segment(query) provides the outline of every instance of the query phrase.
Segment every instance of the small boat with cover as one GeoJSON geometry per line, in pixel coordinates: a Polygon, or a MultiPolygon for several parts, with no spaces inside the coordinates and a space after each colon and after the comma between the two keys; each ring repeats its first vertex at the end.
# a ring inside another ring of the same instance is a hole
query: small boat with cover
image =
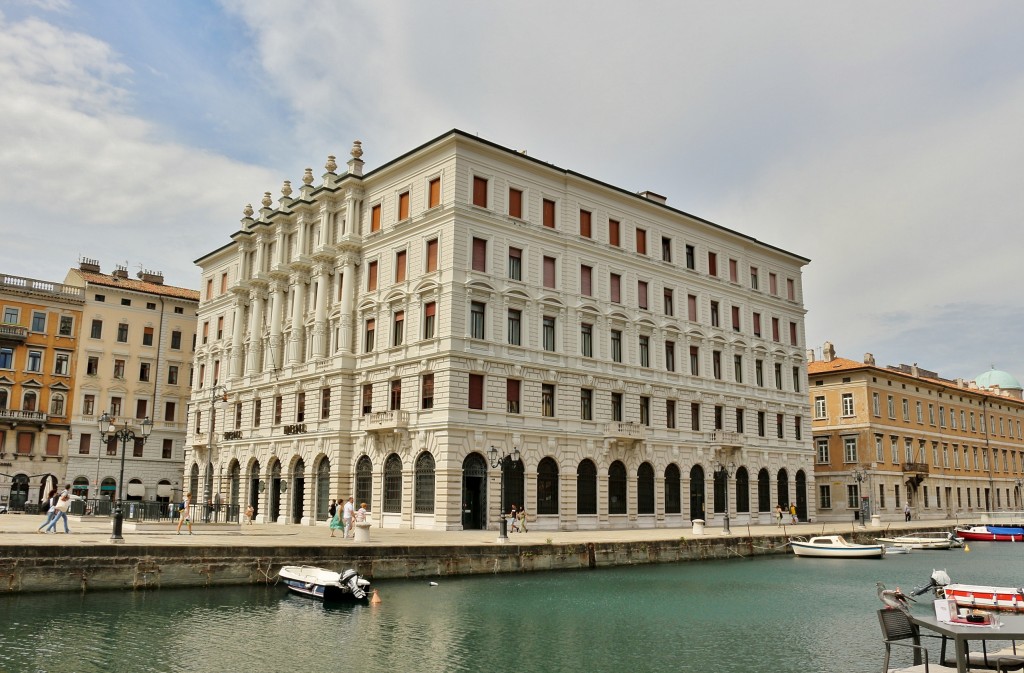
{"type": "Polygon", "coordinates": [[[897,547],[904,547],[921,550],[928,549],[949,549],[955,546],[961,546],[962,542],[952,532],[938,531],[930,531],[928,532],[918,532],[892,537],[875,538],[878,542],[897,547]]]}
{"type": "Polygon", "coordinates": [[[353,568],[340,573],[313,566],[283,566],[279,572],[279,579],[285,583],[291,591],[307,597],[319,599],[329,602],[345,602],[364,603],[368,602],[370,581],[361,578],[353,568]]]}
{"type": "Polygon", "coordinates": [[[885,548],[882,544],[870,545],[850,543],[842,535],[814,536],[807,540],[796,537],[789,540],[795,556],[826,558],[881,558],[885,553],[885,548]]]}
{"type": "Polygon", "coordinates": [[[957,537],[969,541],[1002,541],[1017,542],[1024,541],[1024,527],[1018,526],[1009,526],[977,525],[968,527],[958,527],[955,532],[957,537]]]}

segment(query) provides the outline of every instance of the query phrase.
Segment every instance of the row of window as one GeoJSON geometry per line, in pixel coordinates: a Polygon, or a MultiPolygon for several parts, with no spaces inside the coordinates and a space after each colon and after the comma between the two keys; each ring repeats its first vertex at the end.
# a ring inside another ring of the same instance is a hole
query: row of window
{"type": "MultiPolygon", "coordinates": [[[[152,455],[157,449],[156,444],[150,445],[149,455],[145,451],[146,442],[141,437],[137,437],[132,444],[131,453],[132,457],[141,458],[153,457],[152,455]]],[[[82,433],[79,438],[78,455],[89,455],[91,451],[92,435],[88,433],[82,433]]],[[[116,437],[109,436],[105,444],[105,455],[112,457],[120,456],[120,444],[116,437]]],[[[159,447],[161,459],[171,459],[173,455],[173,439],[164,438],[159,447]]]]}
{"type": "MultiPolygon", "coordinates": [[[[990,454],[992,458],[991,468],[1000,471],[1010,473],[1024,473],[1024,452],[990,447],[970,447],[952,443],[934,441],[929,442],[920,438],[902,437],[890,435],[888,440],[890,463],[896,465],[915,463],[935,467],[980,471],[988,472],[990,468],[990,454]]],[[[857,435],[842,436],[843,454],[843,463],[853,464],[867,461],[867,457],[859,457],[857,435]]],[[[815,441],[818,464],[830,464],[830,437],[816,437],[815,441]]],[[[876,434],[874,463],[886,463],[886,435],[876,434]]]]}
{"type": "MultiPolygon", "coordinates": [[[[31,333],[47,333],[48,312],[33,310],[29,327],[31,333]]],[[[57,322],[57,336],[73,337],[74,329],[74,315],[59,315],[57,322]]],[[[3,324],[10,325],[18,325],[20,321],[22,308],[14,306],[3,306],[3,324]]]]}
{"type": "MultiPolygon", "coordinates": [[[[971,487],[955,487],[956,495],[956,509],[964,509],[964,494],[966,494],[966,506],[970,510],[976,506],[987,510],[991,509],[989,488],[975,487],[973,500],[971,487]],[[983,491],[985,498],[983,503],[982,496],[983,491]]],[[[943,509],[943,491],[947,508],[952,506],[954,487],[949,486],[943,487],[939,486],[932,489],[934,496],[934,508],[943,509]]],[[[859,484],[847,484],[846,489],[846,509],[860,510],[861,490],[859,484]]],[[[818,484],[818,510],[833,509],[832,488],[830,484],[818,484]]],[[[1006,506],[1020,507],[1019,497],[1011,501],[1011,490],[1006,487],[1002,493],[999,488],[993,488],[996,500],[996,509],[1003,507],[1003,493],[1005,493],[1006,506]]],[[[879,483],[876,510],[884,510],[886,506],[887,486],[879,483]]],[[[921,490],[921,507],[927,509],[931,507],[931,499],[928,485],[922,485],[921,490]]],[[[901,495],[901,488],[898,484],[893,486],[894,510],[898,511],[902,508],[901,495]]],[[[907,491],[907,506],[913,506],[912,493],[907,491]]]]}
{"type": "MultiPolygon", "coordinates": [[[[100,319],[93,319],[91,323],[90,332],[90,338],[95,339],[103,339],[103,321],[100,319]]],[[[125,323],[119,323],[117,328],[116,343],[128,343],[129,339],[129,324],[125,323]]],[[[144,346],[154,346],[154,328],[149,326],[143,326],[141,344],[144,346]]],[[[174,329],[171,333],[171,339],[170,348],[173,350],[181,350],[182,331],[174,329]]],[[[195,335],[193,335],[193,351],[195,346],[195,335]]]]}
{"type": "MultiPolygon", "coordinates": [[[[120,305],[128,307],[132,306],[132,299],[127,297],[122,297],[120,300],[120,305]]],[[[106,298],[104,294],[94,294],[94,301],[101,303],[106,303],[106,298]]],[[[146,302],[145,306],[147,310],[156,310],[158,305],[154,302],[146,302]]],[[[180,306],[175,306],[173,309],[174,314],[183,315],[184,313],[184,307],[180,306]]]]}
{"type": "MultiPolygon", "coordinates": [[[[112,376],[116,379],[126,379],[126,360],[122,358],[113,358],[112,376]]],[[[146,361],[139,362],[138,381],[143,382],[151,382],[153,363],[146,361]]],[[[86,366],[86,376],[100,376],[100,356],[88,356],[86,366]]],[[[167,369],[166,384],[171,385],[178,385],[180,365],[174,364],[168,364],[167,369]]]]}
{"type": "MultiPolygon", "coordinates": [[[[30,348],[25,351],[24,371],[30,373],[40,373],[44,371],[47,350],[43,349],[30,348]]],[[[53,355],[52,373],[55,375],[66,376],[70,375],[71,351],[54,350],[53,355]]],[[[16,366],[16,354],[14,349],[7,347],[0,347],[0,370],[14,370],[16,366]]]]}
{"type": "MultiPolygon", "coordinates": [[[[103,411],[98,409],[96,403],[96,394],[84,394],[82,400],[82,408],[81,415],[86,416],[102,415],[103,411]]],[[[115,418],[120,418],[127,409],[122,396],[111,396],[107,407],[105,411],[115,418]]],[[[137,398],[133,418],[141,420],[149,417],[149,400],[145,398],[137,398]]],[[[163,421],[168,422],[177,422],[177,401],[168,400],[164,402],[163,421]]]]}
{"type": "MultiPolygon", "coordinates": [[[[20,411],[35,412],[41,410],[40,397],[40,393],[34,390],[23,390],[22,395],[20,411]]],[[[49,416],[64,416],[65,410],[65,394],[58,392],[50,392],[49,416]]],[[[10,403],[12,402],[10,390],[6,388],[0,387],[0,409],[6,409],[11,408],[10,403]]]]}

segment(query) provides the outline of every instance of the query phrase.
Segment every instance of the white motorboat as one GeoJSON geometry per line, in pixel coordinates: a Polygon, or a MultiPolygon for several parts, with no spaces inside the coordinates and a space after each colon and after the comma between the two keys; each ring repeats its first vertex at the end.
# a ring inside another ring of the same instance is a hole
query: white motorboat
{"type": "Polygon", "coordinates": [[[807,540],[800,538],[792,538],[789,542],[796,556],[827,558],[882,558],[885,553],[885,547],[881,544],[869,545],[850,543],[841,535],[814,536],[807,540]]]}
{"type": "Polygon", "coordinates": [[[945,570],[934,570],[929,584],[922,588],[914,590],[913,595],[920,595],[934,589],[936,597],[954,600],[959,608],[997,610],[1024,613],[1024,587],[1002,587],[986,585],[972,585],[953,583],[945,570]]]}
{"type": "Polygon", "coordinates": [[[919,532],[893,537],[875,538],[878,542],[897,547],[906,547],[912,549],[947,549],[962,544],[952,532],[931,531],[929,532],[919,532]]]}
{"type": "Polygon", "coordinates": [[[355,570],[349,569],[341,574],[327,569],[311,566],[283,566],[279,572],[279,577],[290,590],[305,596],[331,602],[368,602],[370,581],[361,578],[355,570]]]}

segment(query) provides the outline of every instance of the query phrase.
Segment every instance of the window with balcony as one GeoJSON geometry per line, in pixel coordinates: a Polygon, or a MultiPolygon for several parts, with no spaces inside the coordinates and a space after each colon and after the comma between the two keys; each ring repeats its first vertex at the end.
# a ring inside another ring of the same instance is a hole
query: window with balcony
{"type": "Polygon", "coordinates": [[[432,373],[422,374],[421,381],[421,409],[432,409],[434,405],[434,374],[432,373]]]}
{"type": "Polygon", "coordinates": [[[623,395],[619,392],[611,392],[611,420],[621,422],[623,419],[623,395]]]}

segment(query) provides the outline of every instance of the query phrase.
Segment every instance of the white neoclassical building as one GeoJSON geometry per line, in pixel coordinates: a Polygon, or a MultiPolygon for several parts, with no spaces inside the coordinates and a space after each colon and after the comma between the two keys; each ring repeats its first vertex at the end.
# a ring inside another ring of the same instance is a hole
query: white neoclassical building
{"type": "Polygon", "coordinates": [[[229,244],[198,259],[202,280],[184,480],[200,502],[219,492],[226,503],[253,504],[258,521],[309,524],[326,518],[329,498],[353,496],[369,505],[378,526],[450,530],[493,527],[512,504],[526,506],[532,530],[681,526],[698,517],[719,526],[727,511],[734,523],[768,519],[776,504],[796,503],[803,518],[814,514],[801,275],[807,259],[671,207],[658,194],[630,192],[454,129],[365,174],[358,141],[345,171],[330,156],[319,182],[308,168],[297,191],[286,181],[276,204],[267,192],[258,213],[249,208],[229,244]],[[521,456],[518,463],[493,464],[491,454],[521,456]]]}

